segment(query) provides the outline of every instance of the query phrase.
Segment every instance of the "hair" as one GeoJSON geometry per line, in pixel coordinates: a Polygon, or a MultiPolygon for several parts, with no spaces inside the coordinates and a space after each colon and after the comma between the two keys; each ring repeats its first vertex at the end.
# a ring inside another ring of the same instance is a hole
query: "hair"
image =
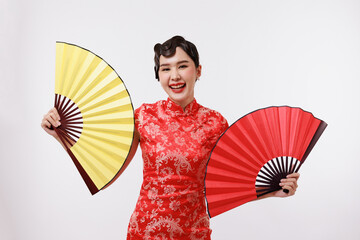
{"type": "Polygon", "coordinates": [[[196,69],[199,65],[199,55],[196,46],[192,43],[186,40],[181,36],[174,36],[162,44],[158,43],[154,46],[154,50],[155,54],[154,59],[155,64],[154,68],[155,74],[155,78],[159,80],[159,74],[158,74],[160,66],[160,61],[159,61],[161,54],[165,57],[169,57],[175,54],[177,46],[183,49],[193,61],[195,64],[196,69]]]}

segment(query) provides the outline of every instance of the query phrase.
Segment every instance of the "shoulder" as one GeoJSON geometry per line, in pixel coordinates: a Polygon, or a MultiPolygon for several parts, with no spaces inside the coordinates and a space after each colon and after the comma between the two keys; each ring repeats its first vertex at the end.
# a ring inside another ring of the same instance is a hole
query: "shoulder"
{"type": "Polygon", "coordinates": [[[163,105],[164,100],[161,100],[154,103],[144,103],[139,107],[135,110],[135,115],[141,114],[154,112],[158,112],[160,107],[163,105]]]}
{"type": "Polygon", "coordinates": [[[144,103],[139,107],[135,110],[135,122],[137,125],[142,124],[147,120],[145,119],[153,118],[157,118],[161,113],[163,111],[162,108],[164,101],[165,100],[161,100],[154,103],[144,103]]]}
{"type": "Polygon", "coordinates": [[[199,109],[198,112],[202,118],[204,118],[205,121],[209,122],[215,126],[213,127],[218,127],[223,131],[228,127],[228,123],[225,117],[219,112],[215,110],[199,105],[199,109]]]}
{"type": "Polygon", "coordinates": [[[226,121],[225,117],[223,117],[221,113],[215,110],[205,107],[201,105],[198,106],[200,106],[199,109],[199,114],[207,115],[207,116],[215,118],[222,121],[226,121]]]}

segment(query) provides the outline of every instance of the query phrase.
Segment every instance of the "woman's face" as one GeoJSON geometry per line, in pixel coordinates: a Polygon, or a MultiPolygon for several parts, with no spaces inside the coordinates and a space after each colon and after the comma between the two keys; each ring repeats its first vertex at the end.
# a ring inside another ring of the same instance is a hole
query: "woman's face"
{"type": "Polygon", "coordinates": [[[170,57],[164,57],[162,54],[159,59],[160,66],[159,71],[159,80],[163,88],[168,95],[170,99],[179,105],[184,109],[187,105],[193,101],[194,97],[194,91],[195,83],[196,79],[201,76],[201,64],[196,68],[193,61],[181,47],[177,47],[174,55],[170,57]]]}

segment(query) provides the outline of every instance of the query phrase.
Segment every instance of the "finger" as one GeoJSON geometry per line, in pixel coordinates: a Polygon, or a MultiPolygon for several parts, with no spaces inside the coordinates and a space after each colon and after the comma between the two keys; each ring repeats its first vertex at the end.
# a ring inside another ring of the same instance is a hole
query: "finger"
{"type": "Polygon", "coordinates": [[[51,124],[45,119],[43,119],[41,125],[41,127],[45,129],[46,128],[50,128],[51,126],[51,124]]]}
{"type": "Polygon", "coordinates": [[[49,129],[51,128],[46,127],[42,128],[46,131],[45,132],[49,133],[47,134],[53,135],[54,134],[54,130],[49,129]]]}
{"type": "Polygon", "coordinates": [[[53,125],[51,126],[57,127],[61,125],[61,124],[58,117],[57,117],[55,113],[49,113],[46,118],[46,120],[50,122],[53,125]]]}
{"type": "Polygon", "coordinates": [[[289,182],[293,182],[296,183],[297,181],[297,179],[295,178],[288,178],[284,179],[281,179],[280,182],[285,183],[289,182]]]}
{"type": "Polygon", "coordinates": [[[289,186],[293,189],[296,190],[298,186],[296,181],[288,181],[286,182],[281,182],[279,185],[282,187],[289,186]]]}
{"type": "Polygon", "coordinates": [[[47,120],[45,118],[42,120],[41,127],[48,133],[49,133],[48,130],[54,130],[54,128],[52,128],[52,124],[47,120]]]}
{"type": "Polygon", "coordinates": [[[57,135],[55,131],[56,130],[52,130],[50,129],[51,125],[48,121],[44,120],[43,120],[41,124],[41,126],[45,131],[47,133],[53,136],[57,135]]]}
{"type": "Polygon", "coordinates": [[[57,120],[61,120],[60,116],[56,108],[55,107],[50,110],[50,111],[55,114],[57,120]]]}
{"type": "Polygon", "coordinates": [[[295,189],[290,185],[286,185],[281,188],[285,189],[289,191],[287,195],[290,196],[295,194],[296,189],[295,189]]]}
{"type": "Polygon", "coordinates": [[[47,128],[56,127],[58,126],[58,124],[54,119],[49,116],[44,120],[49,123],[49,124],[45,123],[47,124],[45,125],[49,127],[47,128]],[[50,124],[50,127],[49,125],[50,124]]]}
{"type": "Polygon", "coordinates": [[[48,115],[53,119],[56,121],[59,121],[60,119],[57,113],[55,112],[50,112],[48,115]]]}
{"type": "Polygon", "coordinates": [[[286,178],[292,178],[299,179],[300,175],[299,173],[293,173],[288,175],[287,174],[286,178]]]}
{"type": "Polygon", "coordinates": [[[299,177],[299,175],[295,175],[295,177],[293,174],[293,177],[289,177],[283,180],[282,182],[293,182],[296,188],[298,186],[297,182],[299,177]]]}

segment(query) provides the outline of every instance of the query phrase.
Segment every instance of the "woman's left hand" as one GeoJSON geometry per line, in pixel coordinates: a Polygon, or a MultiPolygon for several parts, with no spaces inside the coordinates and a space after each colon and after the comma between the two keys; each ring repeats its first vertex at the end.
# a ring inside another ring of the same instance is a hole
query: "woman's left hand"
{"type": "Polygon", "coordinates": [[[287,175],[286,178],[282,179],[279,185],[283,188],[275,193],[274,196],[277,197],[286,197],[294,195],[296,191],[298,186],[297,181],[299,179],[300,175],[299,173],[294,173],[287,175]],[[286,189],[290,192],[286,193],[282,190],[286,189]]]}

